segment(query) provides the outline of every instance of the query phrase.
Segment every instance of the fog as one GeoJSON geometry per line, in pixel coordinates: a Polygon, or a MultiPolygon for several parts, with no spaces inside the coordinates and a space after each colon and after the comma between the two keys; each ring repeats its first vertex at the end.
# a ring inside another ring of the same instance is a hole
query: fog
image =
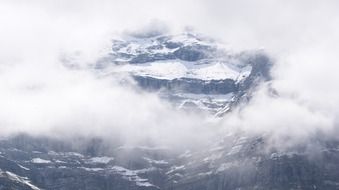
{"type": "Polygon", "coordinates": [[[141,1],[119,0],[84,1],[76,0],[70,1],[34,0],[29,2],[21,0],[13,1],[0,1],[0,124],[1,134],[5,135],[21,132],[58,136],[71,136],[75,135],[98,136],[121,139],[128,143],[137,143],[146,139],[165,145],[182,145],[208,141],[216,135],[220,136],[234,130],[239,130],[251,133],[270,133],[277,144],[287,136],[292,138],[291,142],[300,142],[319,132],[336,136],[339,96],[337,69],[339,32],[337,24],[339,20],[338,9],[339,3],[335,1],[291,1],[266,0],[248,1],[243,0],[237,1],[208,0],[167,1],[145,0],[141,1]],[[272,73],[273,81],[260,87],[247,107],[236,110],[224,117],[221,121],[211,122],[206,116],[177,110],[153,94],[142,92],[132,85],[122,85],[115,79],[98,77],[91,67],[95,62],[110,51],[111,39],[127,33],[146,31],[154,28],[171,33],[176,33],[188,28],[212,37],[227,44],[232,51],[238,51],[252,49],[264,49],[275,61],[272,73]],[[276,90],[279,95],[274,97],[270,94],[267,85],[276,90]],[[74,67],[65,67],[64,58],[74,67]]]}

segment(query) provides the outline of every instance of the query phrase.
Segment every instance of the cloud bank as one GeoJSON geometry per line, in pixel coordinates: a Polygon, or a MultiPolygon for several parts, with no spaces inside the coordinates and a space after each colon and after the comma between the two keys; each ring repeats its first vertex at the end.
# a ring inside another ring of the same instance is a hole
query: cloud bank
{"type": "Polygon", "coordinates": [[[0,126],[2,135],[20,131],[29,132],[33,134],[94,135],[121,138],[135,144],[141,139],[150,138],[165,144],[201,142],[203,138],[207,140],[217,132],[237,129],[257,133],[271,133],[278,139],[288,136],[304,139],[320,131],[330,134],[336,130],[339,100],[339,91],[336,86],[339,80],[337,59],[339,33],[337,24],[339,16],[336,10],[339,5],[336,1],[290,1],[267,0],[247,1],[243,0],[237,1],[206,0],[168,1],[142,0],[144,1],[118,0],[113,1],[103,0],[94,2],[89,0],[57,1],[4,1],[0,3],[0,21],[1,27],[0,42],[0,126]],[[272,72],[273,80],[270,85],[279,92],[279,97],[273,97],[269,94],[265,85],[256,93],[250,105],[227,116],[218,124],[206,122],[205,118],[193,113],[189,114],[175,110],[152,94],[142,93],[131,86],[124,86],[111,79],[97,77],[91,70],[91,66],[96,60],[110,51],[110,39],[125,32],[137,31],[146,25],[175,33],[188,26],[199,32],[223,41],[236,51],[241,50],[263,48],[275,58],[276,62],[272,72]],[[64,57],[77,69],[64,68],[64,57]]]}

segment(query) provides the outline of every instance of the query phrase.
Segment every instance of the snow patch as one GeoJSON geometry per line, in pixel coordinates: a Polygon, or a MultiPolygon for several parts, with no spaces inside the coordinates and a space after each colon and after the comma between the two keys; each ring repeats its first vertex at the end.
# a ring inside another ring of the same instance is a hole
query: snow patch
{"type": "Polygon", "coordinates": [[[114,159],[113,157],[109,157],[103,156],[105,157],[94,157],[87,160],[88,163],[95,163],[108,164],[109,162],[114,160],[114,159]]]}
{"type": "Polygon", "coordinates": [[[30,169],[19,164],[18,165],[19,167],[27,171],[31,170],[30,169]]]}
{"type": "Polygon", "coordinates": [[[168,162],[164,160],[156,160],[145,157],[142,157],[150,163],[162,165],[164,165],[168,164],[168,162]]]}
{"type": "Polygon", "coordinates": [[[40,164],[47,164],[52,162],[49,160],[47,160],[39,158],[34,158],[30,161],[33,163],[40,164]]]}
{"type": "Polygon", "coordinates": [[[251,72],[251,66],[247,66],[241,69],[241,68],[234,67],[227,63],[221,62],[211,62],[207,64],[195,63],[187,62],[179,60],[171,60],[167,61],[157,61],[148,63],[140,64],[125,64],[117,66],[112,67],[106,74],[129,73],[133,75],[140,76],[150,77],[160,79],[165,79],[170,80],[182,78],[189,78],[205,80],[220,80],[231,79],[235,81],[240,81],[249,76],[251,72]]]}
{"type": "Polygon", "coordinates": [[[167,172],[166,173],[166,174],[170,174],[174,172],[181,171],[185,169],[185,166],[183,165],[179,166],[174,166],[170,168],[172,169],[167,172]]]}
{"type": "Polygon", "coordinates": [[[31,189],[35,190],[39,190],[41,189],[36,186],[32,184],[31,183],[28,179],[29,178],[20,176],[8,171],[4,172],[4,174],[0,169],[0,174],[3,175],[4,175],[5,172],[5,176],[6,174],[10,180],[15,181],[19,183],[24,184],[30,187],[31,189]]]}
{"type": "Polygon", "coordinates": [[[91,171],[96,172],[105,170],[102,168],[91,168],[83,167],[79,167],[77,168],[83,169],[87,171],[91,171]]]}
{"type": "Polygon", "coordinates": [[[140,177],[137,175],[139,172],[139,170],[130,170],[120,166],[113,166],[111,169],[118,174],[122,175],[124,179],[135,182],[137,186],[143,186],[148,187],[152,186],[153,187],[158,187],[148,182],[148,180],[140,177]]]}

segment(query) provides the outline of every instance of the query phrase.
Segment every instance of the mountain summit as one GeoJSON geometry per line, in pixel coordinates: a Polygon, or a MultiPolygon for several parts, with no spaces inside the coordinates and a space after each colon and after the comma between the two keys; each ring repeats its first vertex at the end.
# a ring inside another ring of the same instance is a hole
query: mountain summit
{"type": "Polygon", "coordinates": [[[127,73],[131,75],[142,89],[150,91],[158,91],[163,98],[167,99],[181,108],[196,108],[213,114],[222,115],[228,110],[246,94],[249,97],[252,90],[263,81],[270,80],[270,68],[272,63],[269,57],[263,51],[249,51],[234,53],[226,50],[223,46],[208,38],[191,33],[183,33],[176,35],[158,35],[147,37],[139,37],[129,36],[122,40],[113,40],[112,51],[109,56],[98,63],[97,67],[104,70],[108,70],[107,74],[127,73]]]}

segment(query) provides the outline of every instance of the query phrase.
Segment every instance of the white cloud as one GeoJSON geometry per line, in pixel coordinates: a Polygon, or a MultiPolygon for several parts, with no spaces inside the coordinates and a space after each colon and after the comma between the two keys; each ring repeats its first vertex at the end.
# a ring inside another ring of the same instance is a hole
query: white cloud
{"type": "MultiPolygon", "coordinates": [[[[191,26],[198,31],[226,41],[236,49],[249,49],[263,47],[278,61],[272,73],[276,80],[271,84],[281,94],[281,98],[270,98],[263,88],[254,98],[252,103],[248,107],[225,118],[225,127],[234,126],[250,131],[263,132],[274,132],[276,136],[290,134],[297,137],[306,137],[318,130],[331,130],[337,122],[339,99],[339,91],[336,87],[339,80],[338,69],[338,45],[339,33],[337,24],[339,17],[336,8],[339,4],[335,1],[290,1],[267,0],[247,1],[243,0],[237,1],[206,0],[168,1],[145,0],[141,1],[121,0],[82,1],[78,0],[45,1],[35,0],[29,2],[21,0],[15,1],[4,1],[0,2],[0,24],[1,28],[0,41],[0,129],[7,132],[21,130],[42,133],[49,131],[61,133],[78,133],[80,129],[85,134],[96,134],[100,135],[119,134],[124,138],[137,139],[149,137],[166,141],[189,141],[195,138],[208,138],[208,135],[194,135],[195,127],[203,122],[198,115],[182,115],[169,107],[153,95],[147,94],[140,95],[134,90],[120,86],[107,79],[98,79],[87,69],[70,70],[63,67],[60,61],[60,56],[67,55],[72,57],[76,63],[86,66],[108,51],[110,46],[110,38],[121,32],[134,30],[151,22],[165,22],[171,31],[175,32],[186,26],[191,26]],[[178,129],[183,136],[177,134],[178,129]]],[[[201,133],[207,133],[205,127],[201,126],[201,133]]]]}

